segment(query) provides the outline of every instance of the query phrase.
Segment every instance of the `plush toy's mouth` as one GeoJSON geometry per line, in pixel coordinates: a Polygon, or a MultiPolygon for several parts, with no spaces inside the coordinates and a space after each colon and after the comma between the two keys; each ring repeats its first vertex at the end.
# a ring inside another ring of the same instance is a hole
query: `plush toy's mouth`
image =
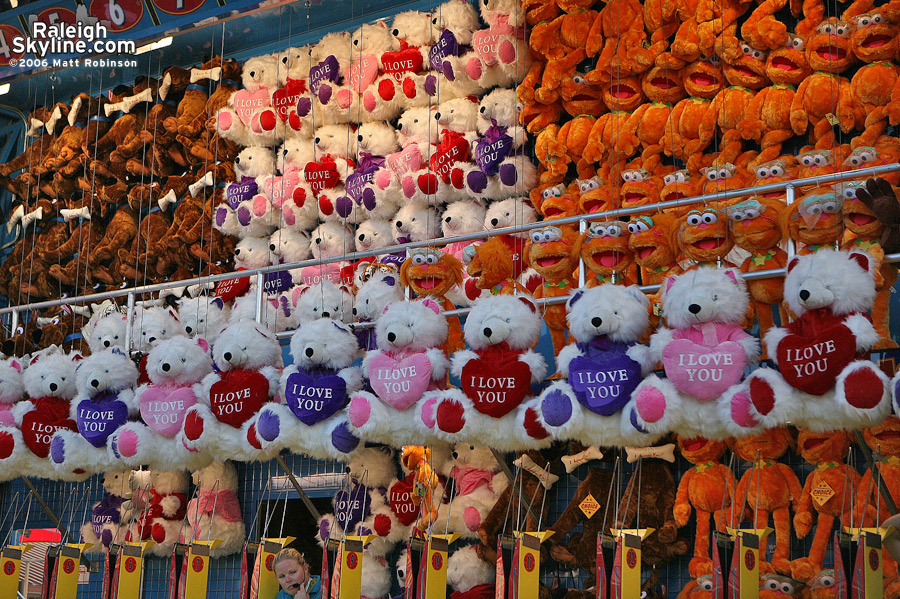
{"type": "Polygon", "coordinates": [[[474,266],[474,267],[470,264],[469,268],[467,269],[468,273],[471,277],[476,278],[482,276],[483,272],[483,268],[478,266],[474,266]]]}
{"type": "Polygon", "coordinates": [[[554,266],[559,263],[563,261],[566,257],[565,255],[556,255],[554,256],[545,256],[537,259],[536,262],[540,267],[546,268],[554,266]]]}
{"type": "Polygon", "coordinates": [[[623,259],[624,257],[621,251],[610,251],[598,251],[593,253],[592,256],[597,263],[607,268],[612,268],[619,264],[623,259]]]}
{"type": "Polygon", "coordinates": [[[424,289],[433,289],[439,285],[443,283],[443,278],[431,275],[423,278],[415,279],[416,284],[419,288],[424,289]]]}
{"type": "Polygon", "coordinates": [[[576,95],[572,97],[572,101],[592,101],[598,99],[593,96],[588,94],[576,94],[576,95]]]}
{"type": "Polygon", "coordinates": [[[646,199],[647,195],[643,193],[637,192],[629,192],[624,195],[623,203],[633,204],[641,201],[646,199]]]}
{"type": "Polygon", "coordinates": [[[557,216],[561,214],[564,214],[564,210],[557,206],[549,206],[545,208],[542,207],[542,211],[545,217],[557,216]]]}
{"type": "Polygon", "coordinates": [[[663,198],[664,201],[672,201],[689,197],[680,191],[676,190],[665,194],[663,198]]]}
{"type": "Polygon", "coordinates": [[[855,224],[860,226],[869,224],[877,220],[874,216],[866,214],[860,213],[854,213],[849,215],[849,220],[855,224]]]}
{"type": "Polygon", "coordinates": [[[762,197],[771,198],[778,198],[785,194],[781,191],[774,191],[776,192],[771,192],[763,195],[765,196],[762,197]]]}
{"type": "Polygon", "coordinates": [[[746,67],[738,65],[732,67],[734,71],[735,71],[746,77],[758,77],[758,74],[752,70],[746,67]]]}
{"type": "Polygon", "coordinates": [[[683,447],[685,451],[693,452],[698,450],[707,444],[707,440],[700,437],[683,442],[683,447]]]}
{"type": "Polygon", "coordinates": [[[888,430],[874,435],[876,439],[884,441],[889,440],[895,440],[900,439],[900,431],[894,430],[888,430]]]}
{"type": "Polygon", "coordinates": [[[539,113],[535,113],[531,114],[527,114],[522,118],[523,122],[523,124],[527,126],[531,122],[537,118],[538,114],[539,113]]]}
{"type": "Polygon", "coordinates": [[[772,59],[772,65],[775,69],[789,71],[796,70],[799,68],[794,62],[787,58],[781,57],[776,57],[772,59]]]}
{"type": "Polygon", "coordinates": [[[862,43],[861,46],[865,48],[874,48],[883,46],[887,44],[892,40],[892,36],[883,34],[878,34],[867,37],[862,43]]]}
{"type": "Polygon", "coordinates": [[[609,92],[614,98],[621,99],[628,99],[636,95],[636,91],[630,87],[624,84],[619,83],[611,86],[609,92]]]}
{"type": "Polygon", "coordinates": [[[674,81],[666,77],[654,77],[650,82],[652,86],[662,89],[667,90],[678,87],[678,84],[674,81]]]}
{"type": "Polygon", "coordinates": [[[816,54],[825,60],[830,61],[837,61],[845,59],[847,55],[847,51],[839,46],[828,45],[816,50],[816,54]]]}
{"type": "Polygon", "coordinates": [[[717,84],[718,81],[716,77],[705,73],[694,73],[690,75],[690,80],[695,84],[699,86],[709,86],[717,84]]]}
{"type": "Polygon", "coordinates": [[[707,250],[711,250],[719,248],[723,246],[725,242],[724,238],[714,237],[698,241],[693,244],[692,245],[700,249],[707,250]]]}
{"type": "Polygon", "coordinates": [[[583,203],[583,208],[589,213],[599,212],[606,209],[606,203],[600,200],[588,200],[583,203]]]}
{"type": "Polygon", "coordinates": [[[656,249],[654,246],[648,246],[644,247],[640,247],[635,250],[637,256],[641,259],[646,259],[650,257],[654,253],[656,249]]]}
{"type": "Polygon", "coordinates": [[[827,439],[821,437],[815,438],[815,437],[806,440],[803,445],[803,449],[809,450],[819,446],[825,443],[827,439]]]}

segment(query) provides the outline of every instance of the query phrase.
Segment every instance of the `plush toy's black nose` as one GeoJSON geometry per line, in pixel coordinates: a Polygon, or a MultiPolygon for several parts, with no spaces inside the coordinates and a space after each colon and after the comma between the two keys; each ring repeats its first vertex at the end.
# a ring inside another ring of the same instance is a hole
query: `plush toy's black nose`
{"type": "Polygon", "coordinates": [[[601,326],[603,322],[602,318],[598,317],[593,317],[591,321],[592,325],[595,327],[599,327],[601,326]]]}
{"type": "Polygon", "coordinates": [[[801,300],[806,301],[810,296],[810,292],[804,289],[799,292],[799,296],[801,300]]]}
{"type": "Polygon", "coordinates": [[[104,347],[110,347],[111,343],[109,340],[104,340],[103,343],[104,347]]]}
{"type": "Polygon", "coordinates": [[[223,358],[227,361],[230,361],[232,357],[232,355],[230,352],[226,352],[223,354],[223,358]]]}
{"type": "Polygon", "coordinates": [[[396,340],[396,334],[392,332],[389,332],[387,336],[388,341],[392,343],[396,340]]]}
{"type": "Polygon", "coordinates": [[[330,318],[330,312],[324,311],[323,310],[322,317],[325,318],[330,318]]]}
{"type": "Polygon", "coordinates": [[[403,224],[402,221],[397,221],[395,224],[395,225],[398,229],[402,228],[403,224]]]}
{"type": "Polygon", "coordinates": [[[314,355],[315,351],[311,348],[306,348],[305,353],[306,356],[310,358],[314,355]]]}
{"type": "Polygon", "coordinates": [[[485,327],[483,330],[483,334],[487,337],[490,338],[492,335],[492,331],[489,327],[485,327]]]}
{"type": "Polygon", "coordinates": [[[99,380],[95,379],[94,378],[91,382],[91,386],[95,388],[98,388],[100,384],[99,380]]]}
{"type": "Polygon", "coordinates": [[[55,383],[51,383],[49,386],[51,392],[55,392],[58,388],[58,385],[55,383]]]}
{"type": "Polygon", "coordinates": [[[171,368],[170,364],[168,363],[164,363],[161,365],[161,369],[165,372],[168,372],[171,368]]]}
{"type": "Polygon", "coordinates": [[[189,326],[188,325],[185,329],[185,330],[188,335],[192,334],[193,328],[189,326]]]}
{"type": "Polygon", "coordinates": [[[355,317],[357,314],[357,308],[355,307],[353,308],[352,309],[352,313],[355,317]]]}
{"type": "Polygon", "coordinates": [[[690,304],[688,307],[689,312],[693,313],[691,314],[696,314],[700,312],[702,308],[700,305],[696,304],[690,304]]]}
{"type": "Polygon", "coordinates": [[[497,226],[499,223],[499,219],[495,218],[492,218],[491,221],[491,225],[493,226],[497,226]]]}

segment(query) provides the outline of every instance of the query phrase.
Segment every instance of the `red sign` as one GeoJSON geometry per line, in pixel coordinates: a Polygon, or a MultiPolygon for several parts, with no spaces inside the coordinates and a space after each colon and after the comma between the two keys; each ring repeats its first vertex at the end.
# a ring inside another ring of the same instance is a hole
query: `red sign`
{"type": "Polygon", "coordinates": [[[7,575],[13,575],[16,571],[15,562],[11,561],[7,561],[4,565],[4,573],[7,575]]]}
{"type": "Polygon", "coordinates": [[[192,561],[192,567],[195,572],[201,572],[204,568],[204,562],[202,558],[198,556],[195,556],[192,561]]]}
{"type": "Polygon", "coordinates": [[[746,550],[744,558],[746,570],[752,570],[755,565],[755,553],[751,550],[746,550]]]}
{"type": "Polygon", "coordinates": [[[89,11],[91,15],[100,19],[102,24],[108,27],[111,32],[120,32],[129,30],[136,26],[141,20],[144,12],[143,0],[91,0],[89,11]]]}
{"type": "Polygon", "coordinates": [[[536,565],[534,556],[530,552],[524,556],[524,566],[527,572],[532,572],[536,565]]]}
{"type": "Polygon", "coordinates": [[[169,14],[178,15],[183,15],[188,14],[197,10],[204,4],[205,0],[153,0],[153,3],[162,11],[169,14]]]}
{"type": "Polygon", "coordinates": [[[268,555],[265,562],[265,566],[268,571],[272,571],[273,569],[274,555],[268,555]]]}
{"type": "Polygon", "coordinates": [[[14,38],[24,38],[24,34],[19,29],[14,26],[6,24],[0,24],[0,66],[10,66],[10,61],[16,61],[23,57],[24,53],[16,53],[13,49],[14,38]]]}
{"type": "Polygon", "coordinates": [[[74,571],[75,567],[75,561],[70,558],[66,558],[63,563],[63,570],[66,574],[70,574],[74,571]]]}
{"type": "Polygon", "coordinates": [[[352,553],[348,553],[346,561],[347,567],[350,569],[355,569],[358,564],[358,558],[356,553],[350,552],[352,553]]]}
{"type": "Polygon", "coordinates": [[[629,568],[635,568],[637,564],[637,555],[635,549],[629,549],[626,555],[626,562],[629,568]]]}
{"type": "Polygon", "coordinates": [[[67,8],[57,7],[50,7],[37,14],[37,21],[50,25],[54,25],[59,23],[74,24],[76,23],[76,14],[71,10],[67,8]]]}
{"type": "Polygon", "coordinates": [[[880,560],[877,549],[870,549],[869,558],[869,565],[871,570],[875,570],[878,568],[880,560]]]}
{"type": "Polygon", "coordinates": [[[443,565],[442,553],[435,552],[432,557],[432,566],[434,571],[440,570],[443,565]]]}
{"type": "Polygon", "coordinates": [[[135,571],[136,567],[136,560],[132,557],[128,557],[125,561],[125,568],[126,572],[131,573],[135,571]]]}

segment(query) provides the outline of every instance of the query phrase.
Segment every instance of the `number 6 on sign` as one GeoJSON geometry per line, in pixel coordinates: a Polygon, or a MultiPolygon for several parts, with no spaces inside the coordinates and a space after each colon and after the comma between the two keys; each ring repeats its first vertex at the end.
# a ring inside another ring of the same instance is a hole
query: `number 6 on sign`
{"type": "Polygon", "coordinates": [[[141,21],[144,11],[143,0],[91,0],[89,13],[100,20],[102,24],[108,27],[111,32],[122,32],[131,29],[141,21]]]}

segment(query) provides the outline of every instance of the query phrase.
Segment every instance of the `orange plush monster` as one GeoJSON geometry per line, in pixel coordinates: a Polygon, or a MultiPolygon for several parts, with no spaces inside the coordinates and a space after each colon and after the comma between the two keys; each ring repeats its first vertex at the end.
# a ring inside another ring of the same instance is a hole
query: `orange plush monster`
{"type": "Polygon", "coordinates": [[[685,97],[685,92],[681,78],[681,72],[661,67],[654,67],[641,76],[641,87],[648,101],[640,105],[626,121],[616,140],[616,151],[628,159],[641,147],[641,162],[651,171],[664,150],[660,142],[665,132],[665,128],[672,110],[672,106],[685,97]]]}
{"type": "Polygon", "coordinates": [[[577,202],[577,209],[579,214],[588,214],[612,210],[619,207],[618,195],[612,187],[605,184],[603,180],[600,176],[595,175],[587,179],[581,179],[575,180],[579,188],[579,192],[577,202]]]}
{"type": "Polygon", "coordinates": [[[896,348],[897,344],[890,337],[890,314],[889,309],[891,293],[898,277],[896,266],[882,262],[886,253],[880,243],[885,227],[862,201],[856,198],[856,191],[865,187],[865,181],[848,181],[841,184],[835,184],[835,190],[843,196],[842,212],[843,216],[843,225],[849,234],[845,234],[846,238],[841,247],[847,251],[858,249],[867,252],[874,263],[873,269],[877,293],[871,312],[872,320],[881,339],[873,349],[883,349],[896,348]]]}
{"type": "Polygon", "coordinates": [[[737,38],[737,21],[749,8],[748,4],[739,0],[700,0],[697,7],[697,13],[699,48],[702,55],[707,56],[717,55],[728,60],[733,60],[739,57],[741,53],[739,42],[737,38]]]}
{"type": "Polygon", "coordinates": [[[632,208],[657,203],[659,199],[659,194],[663,186],[663,175],[654,175],[642,168],[627,168],[620,173],[623,183],[619,191],[620,207],[625,208],[632,208]]]}
{"type": "Polygon", "coordinates": [[[593,57],[599,53],[597,64],[603,66],[588,74],[589,80],[594,83],[600,83],[641,72],[650,67],[650,62],[638,63],[635,59],[637,55],[636,50],[641,48],[646,41],[643,18],[643,9],[639,0],[609,0],[600,11],[591,28],[586,49],[588,56],[593,57]]]}
{"type": "Polygon", "coordinates": [[[557,103],[547,105],[536,102],[525,104],[519,115],[519,121],[526,129],[530,133],[537,134],[552,124],[556,123],[559,120],[562,113],[562,107],[557,103]]]}
{"type": "Polygon", "coordinates": [[[789,559],[790,545],[790,507],[800,501],[802,489],[798,479],[790,467],[776,461],[783,456],[793,443],[791,435],[785,428],[771,428],[759,434],[736,439],[732,450],[742,459],[751,463],[751,467],[743,474],[735,492],[736,508],[733,512],[735,524],[742,519],[743,506],[739,503],[745,500],[754,518],[754,527],[758,529],[769,527],[770,514],[774,525],[776,545],[771,562],[774,569],[781,574],[790,574],[791,564],[789,559]]]}
{"type": "Polygon", "coordinates": [[[419,517],[416,526],[419,531],[427,531],[437,515],[437,506],[434,501],[433,494],[439,483],[437,473],[431,468],[431,448],[423,446],[402,446],[400,460],[404,468],[414,474],[413,478],[417,491],[421,490],[421,495],[417,492],[412,499],[419,507],[419,517]]]}
{"type": "MultiPolygon", "coordinates": [[[[741,37],[755,48],[764,49],[776,49],[782,47],[788,42],[789,36],[785,23],[774,16],[788,4],[787,0],[762,0],[759,5],[741,26],[741,37]]],[[[798,15],[800,4],[797,0],[790,0],[791,10],[794,16],[798,15]]]]}
{"type": "Polygon", "coordinates": [[[678,102],[673,109],[666,124],[666,131],[660,142],[666,155],[675,157],[684,161],[688,170],[694,173],[700,169],[703,153],[711,140],[702,137],[700,132],[701,124],[712,107],[711,100],[722,88],[721,68],[707,60],[699,60],[686,67],[683,72],[683,82],[689,97],[678,102]]]}
{"type": "Polygon", "coordinates": [[[853,54],[866,64],[859,68],[852,78],[850,85],[855,99],[865,111],[865,131],[851,142],[855,146],[873,146],[880,135],[884,133],[888,123],[892,92],[900,76],[900,68],[894,62],[898,48],[896,25],[888,22],[879,12],[861,14],[853,20],[857,28],[851,36],[850,41],[853,54]]]}
{"type": "Polygon", "coordinates": [[[679,264],[679,253],[677,241],[678,219],[670,214],[662,213],[657,213],[652,215],[643,215],[633,219],[628,226],[630,235],[629,240],[629,247],[634,253],[636,263],[640,266],[641,282],[645,285],[661,284],[667,276],[683,272],[679,264]]]}
{"type": "Polygon", "coordinates": [[[804,460],[815,466],[815,470],[807,476],[799,503],[795,507],[794,526],[797,537],[801,539],[807,535],[815,522],[815,534],[808,556],[794,560],[791,565],[791,574],[796,579],[805,582],[821,571],[826,552],[832,536],[832,528],[837,520],[838,526],[848,526],[851,513],[855,505],[853,490],[859,488],[860,476],[855,469],[843,464],[849,448],[849,437],[845,431],[818,433],[803,429],[799,434],[797,442],[799,453],[804,460]]]}
{"type": "Polygon", "coordinates": [[[726,266],[732,266],[724,257],[732,250],[734,243],[724,213],[713,207],[709,206],[701,209],[693,209],[680,218],[677,236],[678,245],[684,257],[693,261],[698,265],[719,264],[726,266]]]}
{"type": "Polygon", "coordinates": [[[798,254],[808,254],[824,247],[835,247],[843,230],[842,201],[830,187],[817,187],[806,193],[799,201],[795,201],[783,214],[782,226],[785,236],[803,244],[798,250],[798,254]]]}
{"type": "Polygon", "coordinates": [[[580,253],[585,266],[594,274],[586,278],[586,287],[592,287],[609,282],[620,284],[629,285],[637,283],[637,270],[635,265],[633,252],[628,247],[629,232],[627,227],[627,223],[619,221],[593,222],[582,236],[580,243],[580,253]]]}
{"type": "Polygon", "coordinates": [[[597,118],[590,132],[588,144],[583,153],[583,159],[589,163],[601,163],[610,158],[614,161],[625,160],[624,156],[611,155],[614,149],[619,132],[623,129],[631,113],[641,105],[644,99],[639,77],[635,76],[630,76],[603,83],[603,99],[610,112],[602,115],[597,118]]]}
{"type": "Polygon", "coordinates": [[[559,95],[563,109],[572,117],[582,114],[600,115],[605,111],[606,106],[603,100],[603,88],[597,85],[592,84],[587,81],[584,73],[575,71],[573,75],[563,80],[559,86],[559,95]]]}
{"type": "Polygon", "coordinates": [[[771,161],[781,154],[782,144],[794,135],[791,120],[791,107],[795,94],[795,86],[801,83],[810,72],[803,49],[803,39],[790,33],[786,45],[770,52],[766,59],[765,74],[773,84],[757,92],[747,109],[746,117],[738,125],[744,139],[757,141],[761,148],[761,153],[755,160],[756,164],[771,161]]]}
{"type": "MultiPolygon", "coordinates": [[[[537,271],[544,281],[535,291],[534,296],[539,299],[544,298],[566,296],[576,286],[572,280],[573,274],[578,266],[579,252],[579,233],[572,227],[545,226],[531,231],[530,241],[526,244],[525,253],[526,264],[537,271]]],[[[556,355],[566,344],[566,335],[567,325],[565,304],[544,306],[544,318],[551,335],[556,355]]]]}
{"type": "MultiPolygon", "coordinates": [[[[755,196],[736,203],[726,209],[736,246],[750,253],[740,267],[741,272],[747,273],[776,268],[784,268],[787,263],[787,253],[778,246],[784,237],[781,227],[781,215],[785,208],[784,203],[777,199],[770,199],[760,196],[755,196]]],[[[760,335],[775,326],[772,311],[773,305],[778,310],[781,324],[787,323],[787,316],[782,304],[784,292],[784,280],[778,277],[747,281],[747,286],[759,325],[760,335]]]]}
{"type": "Polygon", "coordinates": [[[477,289],[482,290],[488,290],[493,294],[529,293],[526,289],[513,278],[514,268],[513,257],[509,246],[496,236],[489,239],[480,245],[470,245],[465,248],[463,254],[464,260],[468,261],[466,270],[477,289]]]}
{"type": "Polygon", "coordinates": [[[730,470],[719,461],[726,448],[726,442],[698,438],[688,439],[678,436],[677,443],[681,455],[694,466],[683,474],[680,480],[673,510],[676,523],[680,527],[687,524],[693,507],[697,514],[693,557],[689,565],[689,573],[694,577],[712,573],[712,561],[710,557],[710,518],[714,518],[715,530],[724,531],[726,523],[725,518],[731,507],[732,500],[731,493],[734,488],[734,478],[730,470]]]}
{"type": "MultiPolygon", "coordinates": [[[[674,201],[679,199],[688,198],[700,195],[701,191],[698,187],[702,187],[702,180],[698,181],[698,185],[693,185],[696,179],[692,180],[691,175],[688,170],[682,169],[665,175],[663,179],[664,185],[659,194],[659,200],[662,202],[674,201]]],[[[688,206],[683,208],[669,209],[668,212],[679,215],[692,208],[688,206]]]]}
{"type": "Polygon", "coordinates": [[[790,119],[794,132],[799,136],[809,131],[810,143],[821,149],[833,147],[836,142],[832,122],[836,118],[841,130],[846,134],[865,122],[865,113],[853,96],[850,81],[839,75],[852,66],[855,59],[851,51],[850,37],[852,25],[830,17],[818,25],[816,33],[806,41],[806,59],[814,73],[803,80],[793,99],[790,119]]]}
{"type": "MultiPolygon", "coordinates": [[[[753,169],[756,176],[756,180],[752,186],[757,187],[764,185],[783,182],[797,178],[799,170],[799,165],[796,159],[793,155],[784,155],[776,159],[761,163],[759,161],[753,169]]],[[[767,199],[779,199],[784,201],[786,197],[786,193],[783,189],[760,194],[767,199]]]]}
{"type": "MultiPolygon", "coordinates": [[[[446,296],[453,287],[461,285],[463,280],[463,265],[457,258],[436,248],[417,248],[409,251],[408,257],[401,266],[400,275],[401,283],[419,296],[433,297],[440,305],[443,310],[451,310],[456,308],[446,296]]],[[[445,351],[450,352],[464,348],[462,329],[458,317],[448,319],[449,332],[448,339],[444,346],[445,351]]]]}

